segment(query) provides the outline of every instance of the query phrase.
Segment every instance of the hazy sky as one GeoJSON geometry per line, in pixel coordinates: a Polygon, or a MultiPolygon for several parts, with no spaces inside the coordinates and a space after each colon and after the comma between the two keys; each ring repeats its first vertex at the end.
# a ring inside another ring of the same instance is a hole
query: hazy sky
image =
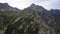
{"type": "Polygon", "coordinates": [[[49,9],[60,9],[60,0],[0,0],[0,3],[7,3],[11,6],[16,7],[20,9],[23,9],[29,6],[33,3],[37,5],[43,6],[44,8],[49,9]]]}

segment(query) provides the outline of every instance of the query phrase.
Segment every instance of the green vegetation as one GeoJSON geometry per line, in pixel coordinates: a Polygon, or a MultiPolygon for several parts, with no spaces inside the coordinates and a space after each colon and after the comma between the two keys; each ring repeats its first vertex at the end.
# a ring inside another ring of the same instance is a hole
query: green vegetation
{"type": "MultiPolygon", "coordinates": [[[[6,34],[39,34],[40,33],[41,34],[42,33],[42,34],[48,34],[49,32],[46,31],[49,31],[54,34],[56,31],[60,32],[59,28],[57,31],[56,28],[55,24],[52,24],[54,21],[51,21],[51,22],[48,20],[53,17],[48,17],[49,16],[43,15],[43,14],[38,14],[38,12],[35,12],[31,10],[26,10],[26,9],[21,12],[9,12],[9,11],[4,11],[4,12],[0,11],[0,13],[1,15],[0,15],[0,30],[5,30],[5,32],[2,32],[6,34]],[[7,28],[7,29],[4,29],[4,28],[7,28]],[[51,23],[50,25],[49,22],[51,23]],[[52,22],[52,23],[51,22],[52,22]],[[55,31],[56,30],[56,31],[55,31]]],[[[51,15],[50,15],[51,16],[51,15]]]]}

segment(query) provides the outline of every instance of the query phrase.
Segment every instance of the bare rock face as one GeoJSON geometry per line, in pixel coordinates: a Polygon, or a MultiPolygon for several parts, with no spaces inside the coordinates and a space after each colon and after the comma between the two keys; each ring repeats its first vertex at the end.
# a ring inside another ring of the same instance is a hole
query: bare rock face
{"type": "Polygon", "coordinates": [[[40,12],[44,10],[47,10],[41,6],[33,4],[31,4],[31,7],[30,5],[29,9],[40,12]]]}

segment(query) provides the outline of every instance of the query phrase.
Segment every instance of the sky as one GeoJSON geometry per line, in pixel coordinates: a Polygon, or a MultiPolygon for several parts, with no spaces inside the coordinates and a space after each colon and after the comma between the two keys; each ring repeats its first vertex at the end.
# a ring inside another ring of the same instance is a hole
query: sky
{"type": "Polygon", "coordinates": [[[37,5],[42,6],[46,9],[50,10],[51,9],[60,9],[60,0],[0,0],[0,3],[8,3],[10,6],[20,8],[18,9],[23,9],[28,7],[33,3],[37,5]]]}

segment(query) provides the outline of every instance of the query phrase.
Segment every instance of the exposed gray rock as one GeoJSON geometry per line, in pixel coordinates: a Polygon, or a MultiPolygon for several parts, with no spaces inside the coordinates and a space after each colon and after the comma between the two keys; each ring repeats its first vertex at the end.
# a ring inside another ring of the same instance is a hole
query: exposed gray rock
{"type": "Polygon", "coordinates": [[[16,12],[20,11],[20,9],[13,7],[10,6],[6,3],[0,3],[0,10],[5,11],[16,11],[16,12]]]}

